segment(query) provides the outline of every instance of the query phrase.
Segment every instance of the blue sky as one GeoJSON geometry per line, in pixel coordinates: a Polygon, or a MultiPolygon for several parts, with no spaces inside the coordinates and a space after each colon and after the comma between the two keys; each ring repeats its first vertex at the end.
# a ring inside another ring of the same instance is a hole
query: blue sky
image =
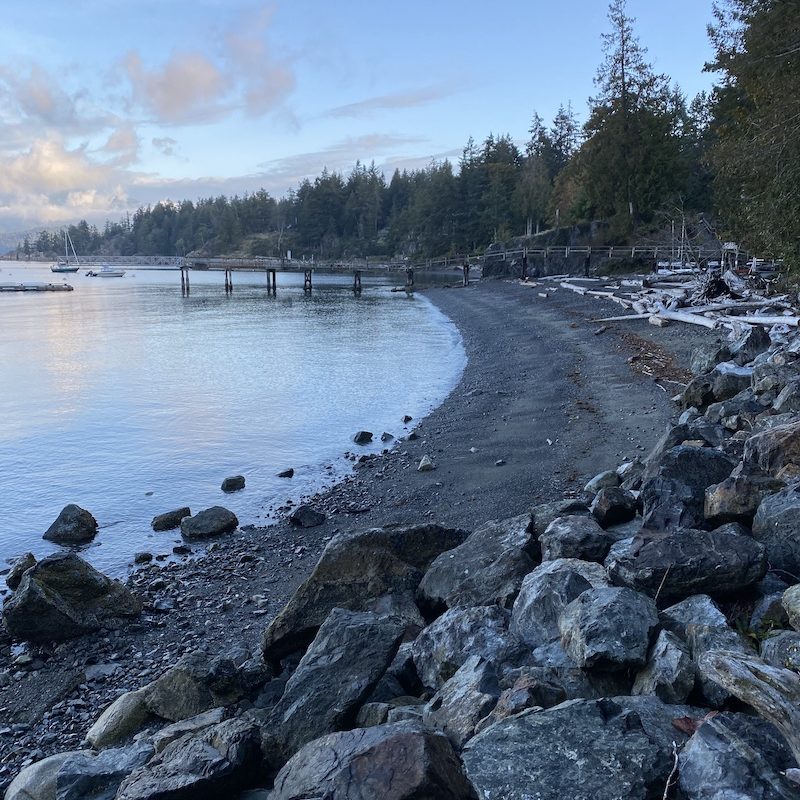
{"type": "MultiPolygon", "coordinates": [[[[88,219],[99,224],[144,204],[266,189],[276,197],[326,167],[347,173],[356,160],[373,161],[389,175],[397,167],[420,168],[432,159],[457,158],[468,138],[507,133],[522,145],[535,109],[549,123],[560,104],[570,101],[582,120],[602,55],[600,34],[608,29],[606,0],[500,0],[494,4],[457,0],[407,0],[403,4],[361,0],[276,0],[270,4],[215,0],[5,0],[0,45],[0,231],[88,219]]],[[[628,13],[637,19],[636,30],[655,68],[670,75],[690,98],[712,83],[701,67],[711,54],[706,34],[712,0],[628,0],[628,13]]]]}

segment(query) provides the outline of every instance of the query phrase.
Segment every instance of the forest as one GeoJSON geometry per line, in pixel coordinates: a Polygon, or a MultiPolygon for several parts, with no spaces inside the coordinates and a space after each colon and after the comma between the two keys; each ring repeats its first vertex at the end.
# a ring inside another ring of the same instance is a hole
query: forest
{"type": "MultiPolygon", "coordinates": [[[[708,28],[715,56],[705,69],[714,74],[714,89],[689,100],[667,75],[654,72],[624,0],[611,0],[606,31],[602,36],[604,57],[598,68],[585,124],[581,124],[567,99],[548,123],[533,111],[527,141],[519,147],[508,134],[488,134],[483,141],[467,140],[457,164],[433,161],[423,169],[396,171],[389,179],[373,164],[356,163],[348,174],[325,170],[278,200],[263,190],[239,196],[156,203],[99,229],[83,221],[67,228],[79,254],[158,255],[216,254],[279,255],[286,252],[323,257],[400,256],[422,257],[478,252],[493,242],[584,221],[605,220],[608,239],[620,243],[655,228],[671,216],[706,214],[720,238],[732,239],[760,255],[784,259],[788,265],[800,266],[800,3],[786,0],[719,0],[708,28]]],[[[63,251],[63,234],[45,230],[19,244],[18,253],[48,255],[63,251]]]]}

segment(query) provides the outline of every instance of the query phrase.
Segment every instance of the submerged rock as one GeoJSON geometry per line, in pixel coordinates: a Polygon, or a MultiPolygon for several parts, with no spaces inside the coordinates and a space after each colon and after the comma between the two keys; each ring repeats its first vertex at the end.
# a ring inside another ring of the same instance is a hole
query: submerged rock
{"type": "Polygon", "coordinates": [[[43,535],[43,539],[64,545],[83,544],[90,542],[96,536],[98,527],[97,522],[90,512],[74,504],[67,504],[62,510],[56,519],[43,535]]]}
{"type": "Polygon", "coordinates": [[[245,477],[241,475],[227,477],[222,481],[221,488],[222,492],[230,493],[238,491],[245,487],[245,477]]]}
{"type": "Polygon", "coordinates": [[[308,505],[299,505],[288,517],[291,524],[304,528],[316,527],[323,524],[326,518],[324,514],[316,510],[312,507],[308,505]]]}
{"type": "Polygon", "coordinates": [[[373,439],[373,433],[368,431],[363,430],[358,432],[352,437],[352,441],[357,444],[361,445],[365,445],[371,443],[373,439]]]}
{"type": "Polygon", "coordinates": [[[164,513],[154,517],[150,525],[154,531],[162,531],[169,530],[180,527],[182,519],[191,516],[191,511],[189,507],[184,507],[164,513]]]}
{"type": "Polygon", "coordinates": [[[73,553],[58,553],[43,559],[25,572],[16,591],[3,607],[3,617],[9,631],[15,638],[35,642],[61,641],[98,630],[102,627],[110,628],[121,627],[140,613],[143,604],[124,585],[105,576],[73,553]]]}

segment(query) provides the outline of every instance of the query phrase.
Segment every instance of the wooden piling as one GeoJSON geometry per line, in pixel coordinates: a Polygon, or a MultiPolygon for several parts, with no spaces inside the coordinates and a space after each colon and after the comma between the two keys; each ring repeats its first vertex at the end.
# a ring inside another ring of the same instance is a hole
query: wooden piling
{"type": "Polygon", "coordinates": [[[304,293],[311,293],[312,289],[312,269],[304,269],[304,293]]]}
{"type": "Polygon", "coordinates": [[[466,261],[463,266],[463,285],[468,287],[469,283],[470,264],[466,261]]]}
{"type": "Polygon", "coordinates": [[[414,285],[414,270],[410,268],[406,268],[406,289],[413,289],[414,285]]]}
{"type": "Polygon", "coordinates": [[[361,270],[354,270],[354,277],[353,290],[355,294],[360,294],[362,290],[361,281],[361,270]]]}

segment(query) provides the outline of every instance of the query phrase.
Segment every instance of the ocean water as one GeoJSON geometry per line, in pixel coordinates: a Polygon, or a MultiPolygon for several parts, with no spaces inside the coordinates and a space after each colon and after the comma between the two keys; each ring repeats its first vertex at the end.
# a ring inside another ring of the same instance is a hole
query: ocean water
{"type": "Polygon", "coordinates": [[[365,278],[360,298],[350,290],[352,278],[316,275],[312,295],[302,293],[302,275],[279,274],[277,296],[268,296],[264,274],[234,274],[234,292],[225,295],[222,273],[191,273],[191,294],[181,296],[179,273],[129,268],[123,278],[90,278],[81,273],[54,276],[46,266],[22,267],[0,261],[0,284],[27,282],[69,282],[75,291],[52,293],[0,293],[0,564],[29,550],[39,557],[59,549],[40,538],[66,503],[76,503],[92,512],[101,527],[95,540],[81,554],[108,575],[124,576],[136,551],[168,554],[179,537],[177,532],[154,533],[149,526],[152,516],[188,504],[194,512],[218,504],[232,509],[243,524],[268,522],[267,507],[323,488],[351,470],[346,451],[380,452],[382,431],[403,435],[402,416],[408,413],[417,421],[443,400],[459,379],[467,359],[456,327],[422,296],[389,292],[393,279],[365,278]],[[226,495],[219,490],[223,477],[242,473],[248,482],[244,491],[226,495]],[[359,449],[350,439],[361,428],[376,433],[374,444],[359,449]],[[276,473],[291,466],[296,472],[291,480],[276,478],[276,473]]]}

